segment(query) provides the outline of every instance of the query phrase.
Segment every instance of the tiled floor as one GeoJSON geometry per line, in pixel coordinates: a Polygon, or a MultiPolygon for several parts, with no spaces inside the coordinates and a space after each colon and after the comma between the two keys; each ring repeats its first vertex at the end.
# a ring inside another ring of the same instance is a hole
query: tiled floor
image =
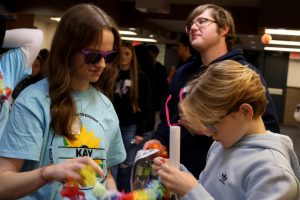
{"type": "Polygon", "coordinates": [[[300,160],[300,123],[299,126],[281,126],[281,134],[287,135],[290,136],[293,141],[294,145],[294,148],[296,153],[298,157],[298,160],[300,160]]]}

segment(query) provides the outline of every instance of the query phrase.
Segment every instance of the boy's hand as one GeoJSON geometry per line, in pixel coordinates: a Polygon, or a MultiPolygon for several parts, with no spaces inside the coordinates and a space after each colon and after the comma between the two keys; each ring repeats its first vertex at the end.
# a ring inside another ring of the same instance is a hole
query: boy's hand
{"type": "Polygon", "coordinates": [[[172,192],[176,193],[182,196],[189,192],[192,189],[198,185],[198,182],[192,174],[185,172],[179,170],[175,168],[168,164],[167,160],[160,157],[158,157],[154,159],[154,164],[152,165],[153,169],[157,174],[160,178],[165,187],[172,192]]]}

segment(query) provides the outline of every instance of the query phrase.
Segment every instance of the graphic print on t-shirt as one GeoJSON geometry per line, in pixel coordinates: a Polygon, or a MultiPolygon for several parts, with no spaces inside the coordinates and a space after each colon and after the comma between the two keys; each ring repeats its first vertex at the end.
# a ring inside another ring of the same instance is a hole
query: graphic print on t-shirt
{"type": "Polygon", "coordinates": [[[12,93],[10,88],[6,86],[4,82],[4,78],[0,70],[0,103],[4,102],[5,100],[9,100],[8,99],[11,94],[12,93]]]}
{"type": "MultiPolygon", "coordinates": [[[[92,157],[93,151],[93,149],[95,149],[99,148],[101,143],[101,139],[100,138],[96,138],[93,132],[88,132],[85,126],[83,124],[79,133],[75,135],[73,140],[64,137],[64,143],[65,147],[76,148],[76,157],[87,156],[92,157]]],[[[95,161],[103,168],[102,164],[102,160],[97,158],[94,158],[95,161]]]]}
{"type": "MultiPolygon", "coordinates": [[[[87,114],[79,113],[78,118],[81,123],[80,133],[74,135],[74,139],[70,139],[56,134],[53,135],[49,149],[49,157],[50,163],[58,163],[66,161],[66,160],[76,158],[76,157],[87,156],[91,157],[103,170],[106,175],[107,169],[106,163],[107,157],[107,135],[103,127],[99,121],[93,117],[87,114]]],[[[100,182],[106,180],[99,180],[100,182]]]]}
{"type": "Polygon", "coordinates": [[[120,97],[126,94],[127,94],[128,91],[131,86],[131,80],[127,79],[123,79],[125,80],[119,80],[116,84],[115,88],[115,92],[117,95],[118,93],[120,97]]]}

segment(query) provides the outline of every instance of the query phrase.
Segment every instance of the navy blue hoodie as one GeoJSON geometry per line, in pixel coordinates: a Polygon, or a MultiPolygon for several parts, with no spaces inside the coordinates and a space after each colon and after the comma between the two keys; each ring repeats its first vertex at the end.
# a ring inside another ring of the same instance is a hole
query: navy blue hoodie
{"type": "MultiPolygon", "coordinates": [[[[211,145],[213,141],[211,138],[205,136],[195,135],[190,134],[184,127],[181,127],[181,150],[180,163],[186,166],[189,171],[196,177],[198,177],[200,173],[204,168],[206,163],[206,157],[208,150],[211,145]]],[[[171,124],[178,122],[179,116],[178,107],[180,90],[187,84],[187,82],[200,73],[204,71],[207,67],[203,65],[199,57],[194,57],[191,61],[187,63],[178,69],[175,74],[170,85],[169,92],[172,97],[168,104],[170,119],[171,124]]],[[[274,132],[279,133],[279,125],[277,115],[274,104],[267,89],[266,92],[267,98],[269,103],[265,112],[262,117],[267,130],[274,132]]],[[[161,113],[161,122],[156,131],[154,137],[154,139],[161,141],[161,143],[167,146],[167,149],[169,149],[169,128],[166,119],[165,108],[166,107],[162,106],[161,113]]],[[[252,69],[259,73],[257,68],[256,68],[245,60],[245,58],[242,54],[242,50],[238,49],[235,49],[218,58],[211,63],[213,63],[225,60],[235,60],[243,65],[247,65],[252,69]]],[[[262,82],[268,89],[266,82],[262,76],[261,77],[262,82]]]]}

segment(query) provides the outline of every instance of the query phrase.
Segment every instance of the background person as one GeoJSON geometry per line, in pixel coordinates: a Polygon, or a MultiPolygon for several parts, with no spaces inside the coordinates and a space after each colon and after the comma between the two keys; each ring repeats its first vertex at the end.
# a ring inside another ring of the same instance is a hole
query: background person
{"type": "Polygon", "coordinates": [[[162,105],[163,101],[166,97],[168,90],[167,71],[166,67],[163,65],[158,61],[157,62],[157,57],[159,54],[159,48],[155,45],[149,45],[148,44],[147,49],[152,57],[153,58],[154,66],[154,71],[155,77],[152,92],[153,99],[155,111],[155,122],[154,129],[155,131],[157,127],[160,122],[160,117],[159,119],[160,113],[160,109],[162,105]]]}
{"type": "Polygon", "coordinates": [[[168,82],[171,83],[171,81],[174,75],[176,70],[180,67],[187,63],[191,62],[193,58],[193,56],[197,54],[191,45],[189,38],[187,35],[182,35],[184,36],[181,36],[178,42],[179,42],[177,48],[177,56],[179,59],[179,61],[176,67],[174,66],[171,67],[168,77],[168,82]]]}

